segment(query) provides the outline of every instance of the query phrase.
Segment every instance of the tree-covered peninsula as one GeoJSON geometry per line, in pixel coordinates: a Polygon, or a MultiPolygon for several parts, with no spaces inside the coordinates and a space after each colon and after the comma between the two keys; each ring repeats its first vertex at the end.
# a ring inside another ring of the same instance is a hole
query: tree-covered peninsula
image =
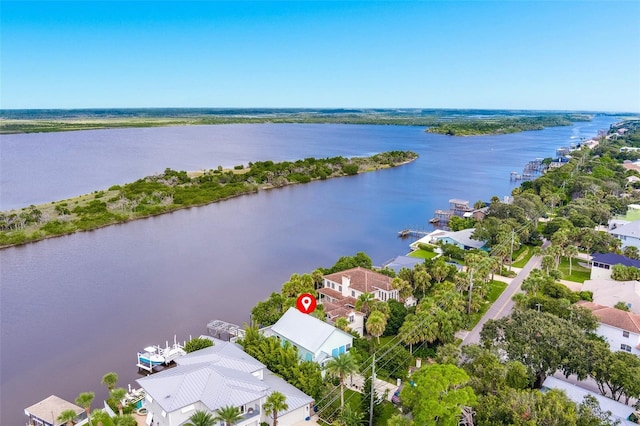
{"type": "Polygon", "coordinates": [[[456,119],[452,121],[441,121],[429,127],[426,132],[455,136],[471,136],[491,134],[500,134],[515,133],[523,131],[536,130],[541,130],[547,127],[564,126],[568,126],[577,121],[591,121],[591,116],[583,114],[553,114],[549,115],[529,116],[501,116],[461,119],[456,119]]]}
{"type": "Polygon", "coordinates": [[[293,162],[282,162],[264,161],[235,166],[233,170],[225,170],[220,166],[215,169],[189,173],[167,169],[163,173],[143,178],[131,183],[113,186],[108,189],[70,199],[37,206],[33,205],[19,210],[0,212],[0,247],[38,241],[46,238],[90,230],[109,225],[161,214],[184,208],[203,205],[258,191],[264,189],[282,187],[287,185],[352,175],[401,165],[416,159],[418,154],[410,151],[390,151],[367,157],[357,157],[351,158],[337,157],[320,159],[310,158],[293,162]]]}

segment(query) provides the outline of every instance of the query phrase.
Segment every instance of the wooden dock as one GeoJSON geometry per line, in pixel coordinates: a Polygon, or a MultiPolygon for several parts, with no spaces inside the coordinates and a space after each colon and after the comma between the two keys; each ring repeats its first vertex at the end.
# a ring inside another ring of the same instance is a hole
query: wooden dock
{"type": "Polygon", "coordinates": [[[418,238],[423,237],[429,234],[429,232],[424,230],[410,229],[404,229],[398,232],[398,236],[401,238],[414,237],[418,238]]]}

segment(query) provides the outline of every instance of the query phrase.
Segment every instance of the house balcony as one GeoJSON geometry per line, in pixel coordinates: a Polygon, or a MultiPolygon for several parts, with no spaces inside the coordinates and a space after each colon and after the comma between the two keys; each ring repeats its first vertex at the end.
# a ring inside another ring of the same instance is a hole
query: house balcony
{"type": "Polygon", "coordinates": [[[246,420],[253,418],[256,416],[260,416],[260,406],[256,404],[257,405],[251,405],[246,406],[246,411],[243,415],[243,421],[246,420]]]}

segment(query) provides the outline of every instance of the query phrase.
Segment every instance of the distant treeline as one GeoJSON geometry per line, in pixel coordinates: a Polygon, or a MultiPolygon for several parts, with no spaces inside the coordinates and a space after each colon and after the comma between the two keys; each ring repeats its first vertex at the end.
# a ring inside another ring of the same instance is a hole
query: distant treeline
{"type": "MultiPolygon", "coordinates": [[[[529,120],[534,127],[523,130],[530,130],[539,125],[545,126],[566,125],[571,121],[582,119],[590,119],[589,115],[518,111],[410,109],[395,110],[385,109],[321,109],[317,110],[301,109],[184,109],[167,108],[163,109],[31,110],[0,110],[0,134],[68,131],[113,128],[175,126],[190,125],[284,123],[321,123],[428,126],[438,133],[447,133],[440,130],[446,126],[476,123],[509,123],[514,121],[523,125],[529,120]]],[[[469,134],[500,133],[496,128],[490,126],[469,134]]],[[[519,131],[514,127],[509,131],[519,131]]]]}
{"type": "Polygon", "coordinates": [[[409,151],[392,151],[361,158],[351,158],[337,157],[321,159],[309,158],[292,162],[282,162],[264,161],[235,166],[233,170],[225,170],[220,166],[216,169],[191,173],[167,169],[161,174],[146,177],[124,185],[116,185],[105,190],[67,200],[0,213],[0,247],[40,240],[45,238],[83,231],[194,206],[202,205],[257,191],[263,189],[357,174],[364,172],[397,166],[417,158],[417,154],[409,151]]]}
{"type": "Polygon", "coordinates": [[[541,130],[546,127],[563,126],[568,126],[577,121],[590,121],[592,117],[588,115],[580,114],[564,114],[560,115],[550,115],[519,117],[474,118],[472,119],[460,119],[448,122],[441,122],[431,126],[427,130],[427,132],[435,133],[454,136],[468,136],[490,134],[502,134],[533,130],[541,130]]]}

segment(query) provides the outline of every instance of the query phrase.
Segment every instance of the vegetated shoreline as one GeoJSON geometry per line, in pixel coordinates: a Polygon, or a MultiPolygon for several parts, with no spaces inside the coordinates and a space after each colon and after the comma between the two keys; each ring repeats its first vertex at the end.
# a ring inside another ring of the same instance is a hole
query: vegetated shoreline
{"type": "Polygon", "coordinates": [[[292,162],[287,161],[276,163],[269,161],[250,163],[248,169],[241,165],[225,171],[220,165],[217,169],[189,172],[167,169],[161,174],[147,177],[122,185],[114,185],[108,189],[63,200],[8,211],[0,213],[0,249],[44,240],[84,231],[91,231],[109,226],[161,215],[184,209],[205,205],[284,186],[359,174],[408,164],[419,157],[416,153],[409,151],[389,151],[366,157],[336,157],[321,159],[309,158],[292,162]]]}
{"type": "Polygon", "coordinates": [[[399,112],[394,110],[355,110],[351,111],[299,110],[244,110],[192,112],[176,110],[158,111],[144,110],[136,111],[116,110],[124,113],[118,115],[100,114],[100,111],[60,111],[59,115],[33,112],[33,118],[23,118],[29,114],[0,116],[0,134],[60,132],[65,131],[178,126],[231,124],[342,124],[427,126],[426,132],[460,136],[467,136],[510,133],[528,130],[539,130],[545,127],[570,125],[573,121],[589,121],[594,114],[578,113],[565,113],[534,111],[523,111],[516,113],[509,111],[457,110],[412,110],[399,112]]]}

